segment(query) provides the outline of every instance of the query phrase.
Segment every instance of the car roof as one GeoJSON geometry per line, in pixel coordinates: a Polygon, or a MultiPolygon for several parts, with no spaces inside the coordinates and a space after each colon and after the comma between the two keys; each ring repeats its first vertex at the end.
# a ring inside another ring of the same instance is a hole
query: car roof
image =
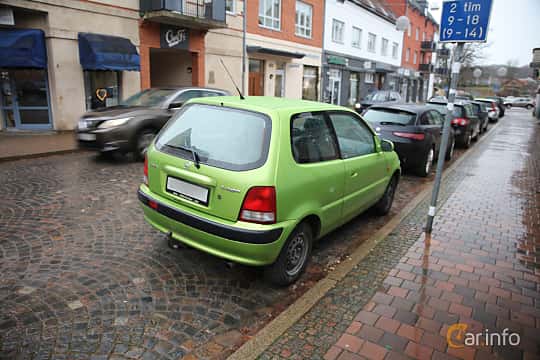
{"type": "Polygon", "coordinates": [[[367,109],[389,109],[406,111],[418,114],[423,112],[427,110],[433,110],[425,105],[409,104],[401,104],[391,103],[393,104],[388,104],[374,105],[367,109]]]}
{"type": "Polygon", "coordinates": [[[163,90],[171,90],[175,91],[186,90],[202,90],[217,91],[225,93],[228,93],[228,91],[222,89],[207,87],[184,86],[178,86],[180,87],[153,87],[150,89],[163,90]]]}
{"type": "Polygon", "coordinates": [[[327,110],[345,110],[351,112],[353,111],[349,109],[341,106],[319,102],[304,100],[282,98],[266,96],[246,96],[243,100],[238,96],[212,96],[214,97],[197,98],[199,99],[190,100],[189,103],[201,103],[213,105],[225,106],[246,109],[266,113],[276,110],[295,111],[303,112],[327,110]]]}
{"type": "MultiPolygon", "coordinates": [[[[458,100],[454,102],[455,107],[456,106],[463,106],[470,102],[471,101],[464,101],[458,100]]],[[[425,104],[432,104],[443,105],[447,105],[448,103],[449,102],[435,101],[429,101],[425,104]]]]}

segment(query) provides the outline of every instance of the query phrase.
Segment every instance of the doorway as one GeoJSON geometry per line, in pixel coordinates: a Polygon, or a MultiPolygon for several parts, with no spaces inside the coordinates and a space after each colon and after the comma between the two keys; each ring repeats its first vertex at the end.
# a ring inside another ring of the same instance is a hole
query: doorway
{"type": "Polygon", "coordinates": [[[274,96],[277,97],[284,97],[285,95],[285,63],[279,61],[276,65],[276,69],[274,73],[275,78],[274,85],[275,86],[274,91],[274,96]]]}
{"type": "Polygon", "coordinates": [[[248,90],[248,95],[255,96],[260,96],[264,95],[264,61],[256,59],[249,59],[249,67],[248,90]]]}
{"type": "Polygon", "coordinates": [[[190,52],[186,50],[150,48],[150,81],[152,87],[168,87],[189,86],[193,86],[192,65],[192,57],[190,52]]]}
{"type": "Polygon", "coordinates": [[[329,72],[330,99],[330,103],[338,105],[340,104],[341,86],[341,70],[337,69],[330,69],[329,72]]]}
{"type": "Polygon", "coordinates": [[[39,130],[47,130],[52,128],[50,112],[49,89],[47,76],[47,72],[42,69],[26,69],[0,70],[0,109],[4,116],[6,129],[39,130]]]}

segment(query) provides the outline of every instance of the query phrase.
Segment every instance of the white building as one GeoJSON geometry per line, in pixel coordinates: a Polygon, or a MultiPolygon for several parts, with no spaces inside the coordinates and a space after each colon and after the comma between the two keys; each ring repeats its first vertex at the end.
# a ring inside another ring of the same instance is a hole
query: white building
{"type": "Polygon", "coordinates": [[[396,71],[401,63],[403,33],[395,29],[395,15],[378,0],[327,0],[325,6],[325,26],[323,44],[323,101],[344,105],[352,105],[373,90],[382,89],[397,89],[396,71]]]}

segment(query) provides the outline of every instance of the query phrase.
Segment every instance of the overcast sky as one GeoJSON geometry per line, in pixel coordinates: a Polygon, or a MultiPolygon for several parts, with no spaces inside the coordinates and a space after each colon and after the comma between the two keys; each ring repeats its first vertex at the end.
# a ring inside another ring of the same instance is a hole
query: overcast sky
{"type": "MultiPolygon", "coordinates": [[[[532,60],[532,48],[540,48],[540,0],[493,0],[493,5],[490,23],[490,27],[487,40],[491,45],[485,52],[486,58],[481,62],[485,64],[504,64],[510,60],[517,60],[519,65],[528,65],[532,60]]],[[[431,12],[440,24],[441,15],[441,11],[432,10],[431,12]]],[[[442,0],[430,0],[431,7],[436,6],[441,7],[442,0]]]]}

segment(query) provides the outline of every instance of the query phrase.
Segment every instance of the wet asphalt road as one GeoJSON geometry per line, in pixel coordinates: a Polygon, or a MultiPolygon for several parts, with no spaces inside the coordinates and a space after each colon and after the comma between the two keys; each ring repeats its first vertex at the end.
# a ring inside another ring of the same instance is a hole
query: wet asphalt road
{"type": "MultiPolygon", "coordinates": [[[[239,266],[228,269],[223,261],[192,249],[170,250],[165,237],[145,223],[136,196],[136,190],[142,178],[142,164],[124,159],[106,160],[91,153],[78,153],[0,163],[0,342],[0,358],[88,359],[111,358],[176,358],[187,355],[223,358],[326,273],[327,269],[384,224],[400,209],[432,178],[422,179],[412,176],[403,176],[392,213],[388,217],[378,218],[370,214],[363,215],[329,236],[315,249],[313,260],[307,272],[297,285],[286,289],[276,289],[264,282],[260,270],[239,266]]],[[[511,121],[512,112],[505,120],[511,121]]]]}

